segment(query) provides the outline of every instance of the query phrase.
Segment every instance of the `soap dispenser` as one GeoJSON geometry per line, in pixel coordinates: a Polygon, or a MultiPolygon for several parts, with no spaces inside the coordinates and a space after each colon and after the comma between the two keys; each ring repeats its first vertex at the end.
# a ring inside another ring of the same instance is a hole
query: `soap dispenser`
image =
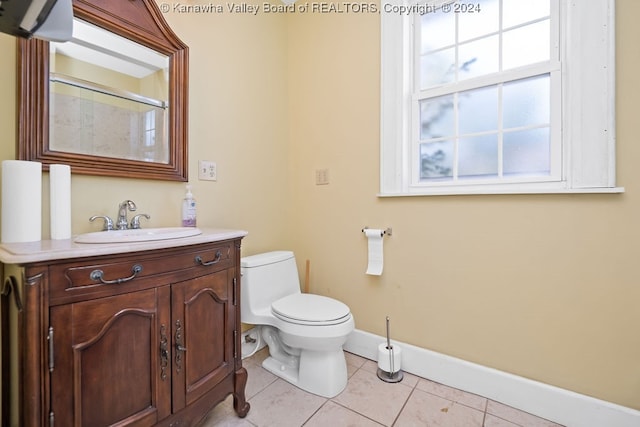
{"type": "Polygon", "coordinates": [[[182,226],[187,227],[196,227],[196,202],[191,191],[191,185],[186,186],[187,191],[182,205],[182,226]]]}

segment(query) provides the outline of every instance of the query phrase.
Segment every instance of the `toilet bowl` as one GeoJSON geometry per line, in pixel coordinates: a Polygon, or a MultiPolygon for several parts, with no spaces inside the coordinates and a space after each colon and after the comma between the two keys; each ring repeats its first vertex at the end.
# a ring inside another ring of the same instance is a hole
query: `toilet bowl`
{"type": "Polygon", "coordinates": [[[355,326],[354,320],[347,305],[329,297],[301,293],[294,254],[289,251],[276,251],[242,258],[241,263],[242,282],[241,287],[241,322],[260,326],[262,337],[268,346],[270,355],[262,364],[265,369],[304,390],[325,397],[334,397],[345,388],[347,381],[346,363],[342,347],[355,326]]]}

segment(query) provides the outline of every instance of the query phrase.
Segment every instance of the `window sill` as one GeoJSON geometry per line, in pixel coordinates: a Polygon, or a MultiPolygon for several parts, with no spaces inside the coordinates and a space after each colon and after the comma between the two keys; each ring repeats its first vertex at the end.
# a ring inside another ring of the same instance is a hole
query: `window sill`
{"type": "Polygon", "coordinates": [[[389,192],[379,193],[377,197],[385,198],[396,197],[435,196],[477,195],[520,195],[534,194],[538,195],[547,194],[620,194],[625,192],[624,187],[600,187],[578,188],[551,188],[547,187],[509,188],[489,188],[478,186],[480,187],[462,187],[458,188],[446,187],[422,189],[404,193],[393,193],[389,192]]]}

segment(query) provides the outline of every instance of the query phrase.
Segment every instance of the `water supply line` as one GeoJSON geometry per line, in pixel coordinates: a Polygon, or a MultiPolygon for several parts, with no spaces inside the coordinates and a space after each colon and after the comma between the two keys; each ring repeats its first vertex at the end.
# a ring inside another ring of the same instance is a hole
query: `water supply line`
{"type": "Polygon", "coordinates": [[[242,354],[242,359],[248,358],[254,355],[257,351],[263,347],[262,340],[262,336],[261,326],[260,325],[254,327],[252,331],[246,331],[244,334],[244,343],[241,344],[246,344],[252,348],[247,354],[242,354]],[[253,338],[251,335],[254,331],[256,335],[256,338],[253,338]]]}

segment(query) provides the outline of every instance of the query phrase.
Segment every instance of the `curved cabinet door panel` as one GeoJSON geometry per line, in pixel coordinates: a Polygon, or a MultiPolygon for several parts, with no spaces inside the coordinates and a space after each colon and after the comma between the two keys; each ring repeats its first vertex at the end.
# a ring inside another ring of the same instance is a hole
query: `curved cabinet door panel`
{"type": "Polygon", "coordinates": [[[50,320],[54,338],[54,368],[51,374],[52,408],[56,425],[77,426],[104,426],[116,424],[123,426],[150,426],[170,414],[170,382],[170,369],[162,369],[161,345],[168,333],[170,321],[169,305],[170,289],[166,286],[117,296],[52,307],[50,320]]]}
{"type": "Polygon", "coordinates": [[[172,285],[172,313],[174,348],[173,385],[174,411],[189,405],[212,389],[234,370],[234,341],[235,307],[233,303],[233,268],[172,285]]]}

